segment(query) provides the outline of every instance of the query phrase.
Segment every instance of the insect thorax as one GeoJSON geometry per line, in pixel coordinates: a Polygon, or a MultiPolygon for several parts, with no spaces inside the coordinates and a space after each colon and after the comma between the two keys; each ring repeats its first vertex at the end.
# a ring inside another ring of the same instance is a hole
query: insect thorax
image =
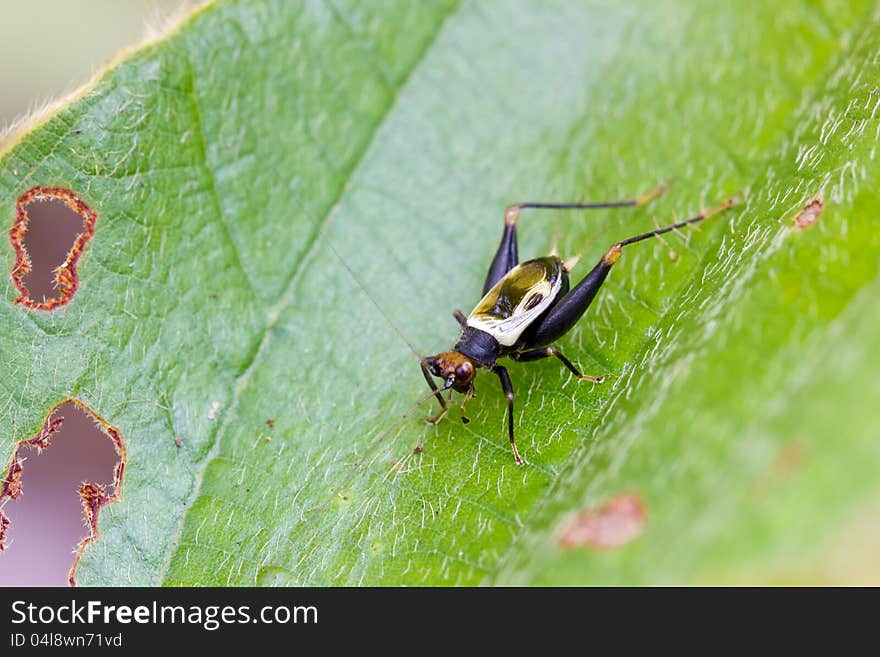
{"type": "Polygon", "coordinates": [[[501,355],[502,348],[498,341],[491,335],[481,330],[467,326],[463,330],[453,349],[461,353],[484,366],[492,366],[501,355]]]}

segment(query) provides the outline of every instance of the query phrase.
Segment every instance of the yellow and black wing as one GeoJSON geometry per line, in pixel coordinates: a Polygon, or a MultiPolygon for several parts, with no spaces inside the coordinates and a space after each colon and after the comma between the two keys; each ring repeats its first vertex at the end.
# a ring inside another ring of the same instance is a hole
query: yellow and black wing
{"type": "Polygon", "coordinates": [[[524,262],[513,268],[487,292],[468,317],[467,325],[492,335],[502,346],[513,346],[529,325],[551,306],[562,289],[564,276],[563,262],[557,257],[546,257],[524,262]]]}

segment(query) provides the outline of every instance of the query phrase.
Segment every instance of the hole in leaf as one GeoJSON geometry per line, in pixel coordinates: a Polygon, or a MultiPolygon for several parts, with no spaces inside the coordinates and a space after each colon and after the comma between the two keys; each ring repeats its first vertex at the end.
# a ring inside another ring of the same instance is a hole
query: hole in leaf
{"type": "Polygon", "coordinates": [[[75,400],[68,400],[55,407],[39,432],[33,437],[19,442],[0,492],[0,549],[5,548],[0,554],[0,586],[51,586],[74,585],[76,566],[86,545],[98,537],[97,524],[98,513],[103,505],[119,498],[126,458],[124,444],[118,431],[104,422],[82,403],[75,400]]]}
{"type": "Polygon", "coordinates": [[[12,272],[12,278],[20,294],[15,303],[34,309],[51,310],[69,302],[78,287],[77,262],[87,242],[93,235],[97,215],[70,189],[37,186],[18,198],[16,216],[9,238],[16,253],[16,260],[12,272]]]}

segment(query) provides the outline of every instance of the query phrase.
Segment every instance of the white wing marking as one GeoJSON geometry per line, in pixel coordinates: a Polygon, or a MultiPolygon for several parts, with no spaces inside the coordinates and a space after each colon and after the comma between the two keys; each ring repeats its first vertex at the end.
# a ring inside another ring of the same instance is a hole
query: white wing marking
{"type": "Polygon", "coordinates": [[[558,276],[553,284],[547,279],[542,280],[531,287],[508,318],[494,317],[490,315],[473,313],[468,317],[467,325],[492,335],[501,345],[508,346],[514,345],[528,326],[549,307],[555,298],[562,284],[562,276],[558,276]],[[527,311],[526,307],[536,294],[544,295],[542,301],[527,311]]]}

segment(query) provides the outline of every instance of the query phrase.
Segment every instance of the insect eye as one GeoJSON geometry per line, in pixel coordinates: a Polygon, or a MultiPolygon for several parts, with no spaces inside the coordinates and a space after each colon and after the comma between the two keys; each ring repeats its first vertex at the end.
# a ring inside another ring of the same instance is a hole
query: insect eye
{"type": "Polygon", "coordinates": [[[460,381],[467,381],[472,377],[474,372],[473,367],[469,362],[465,362],[458,366],[455,371],[456,378],[460,381]]]}
{"type": "Polygon", "coordinates": [[[537,306],[543,301],[544,297],[541,293],[536,294],[530,298],[525,307],[525,310],[531,310],[537,306]]]}

